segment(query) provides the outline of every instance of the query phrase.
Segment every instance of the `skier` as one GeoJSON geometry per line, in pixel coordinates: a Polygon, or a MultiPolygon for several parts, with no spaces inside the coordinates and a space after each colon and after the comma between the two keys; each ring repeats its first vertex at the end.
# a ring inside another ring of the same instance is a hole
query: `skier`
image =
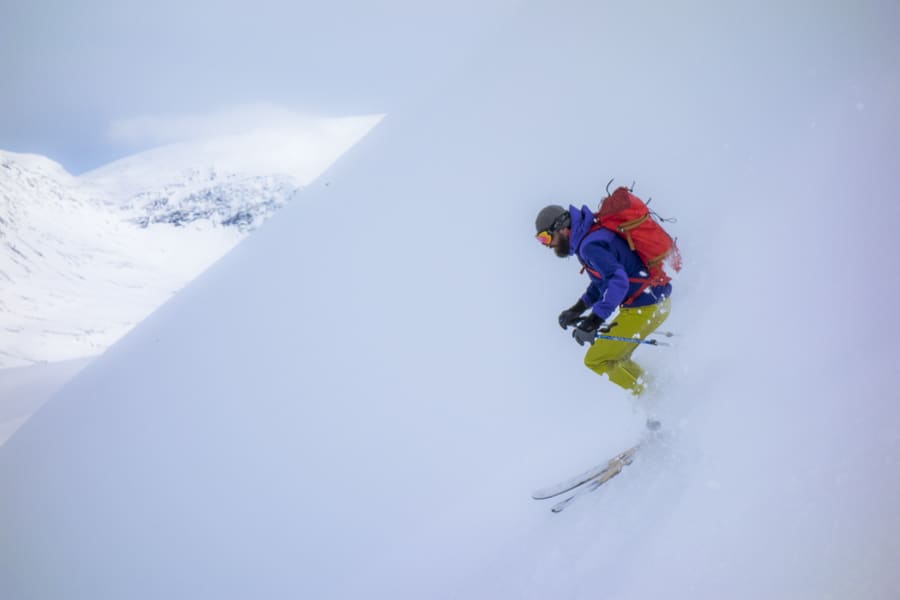
{"type": "Polygon", "coordinates": [[[588,206],[564,208],[558,205],[548,205],[538,213],[535,223],[538,240],[562,259],[575,254],[588,273],[590,281],[586,291],[574,305],[560,313],[558,321],[563,330],[574,325],[573,337],[581,345],[590,344],[583,361],[596,374],[607,375],[610,381],[637,396],[643,392],[647,383],[643,369],[630,357],[639,344],[635,343],[595,338],[599,329],[615,312],[613,334],[617,337],[644,339],[659,327],[669,315],[672,284],[646,285],[646,267],[636,252],[630,249],[628,243],[612,230],[595,225],[595,215],[588,206]],[[589,308],[590,314],[582,316],[589,308]]]}

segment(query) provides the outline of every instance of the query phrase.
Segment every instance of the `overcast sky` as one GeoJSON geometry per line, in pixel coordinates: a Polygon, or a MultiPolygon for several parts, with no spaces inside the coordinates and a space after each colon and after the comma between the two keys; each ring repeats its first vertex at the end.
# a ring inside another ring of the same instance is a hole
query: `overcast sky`
{"type": "MultiPolygon", "coordinates": [[[[0,22],[0,69],[3,84],[0,96],[0,149],[48,155],[76,174],[159,142],[159,136],[149,132],[146,138],[122,136],[134,122],[184,125],[185,120],[232,112],[247,115],[246,106],[336,116],[392,112],[427,85],[429,78],[445,78],[448,66],[504,29],[498,16],[518,4],[515,0],[469,0],[445,2],[339,0],[326,2],[271,0],[242,1],[130,0],[4,0],[0,22]]],[[[695,57],[686,69],[711,67],[710,74],[742,81],[741,75],[765,65],[769,79],[794,87],[782,96],[786,104],[814,94],[823,81],[853,77],[847,65],[870,64],[874,72],[897,68],[898,6],[894,0],[858,3],[836,0],[734,5],[700,0],[677,5],[654,1],[634,7],[642,19],[619,20],[611,3],[604,18],[592,25],[599,37],[627,28],[634,40],[617,55],[602,57],[589,77],[627,77],[652,89],[657,102],[680,87],[681,73],[665,69],[666,59],[647,38],[695,57]],[[644,65],[655,81],[644,81],[634,65],[644,65]],[[781,69],[779,53],[794,54],[781,69]],[[728,27],[708,27],[703,24],[728,23],[728,27]]],[[[719,86],[736,98],[708,98],[710,107],[759,94],[761,90],[719,86]]],[[[595,4],[574,2],[562,11],[595,4]]],[[[859,73],[862,80],[877,73],[859,73]]]]}
{"type": "Polygon", "coordinates": [[[268,0],[249,2],[94,0],[31,0],[27,2],[4,1],[0,28],[0,69],[4,87],[0,99],[0,149],[48,155],[76,174],[157,142],[153,134],[144,140],[120,135],[135,120],[165,123],[261,105],[306,113],[339,116],[388,112],[411,90],[420,89],[423,79],[445,71],[447,64],[470,46],[477,33],[489,26],[499,7],[512,5],[512,0],[423,3],[410,0],[324,2],[268,0]]]}

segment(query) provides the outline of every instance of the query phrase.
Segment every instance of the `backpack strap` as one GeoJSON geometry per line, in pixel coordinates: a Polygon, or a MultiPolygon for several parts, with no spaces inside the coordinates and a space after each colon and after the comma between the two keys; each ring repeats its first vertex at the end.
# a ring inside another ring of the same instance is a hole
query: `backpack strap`
{"type": "MultiPolygon", "coordinates": [[[[640,287],[622,303],[622,306],[628,306],[642,294],[646,289],[652,285],[665,285],[670,280],[666,276],[658,276],[643,278],[629,277],[628,280],[631,283],[641,283],[640,287]]],[[[592,269],[582,262],[582,268],[580,274],[586,271],[591,275],[598,279],[603,279],[602,274],[597,271],[592,269]]]]}
{"type": "Polygon", "coordinates": [[[627,242],[629,247],[633,252],[636,249],[630,231],[645,222],[650,217],[649,212],[640,217],[620,224],[616,229],[627,242]]]}
{"type": "MultiPolygon", "coordinates": [[[[663,272],[658,270],[656,274],[652,273],[656,268],[665,258],[667,254],[664,254],[651,260],[651,264],[645,265],[650,274],[647,278],[629,277],[628,280],[631,283],[639,283],[641,284],[637,290],[622,303],[622,306],[627,306],[634,302],[649,286],[663,285],[667,284],[671,279],[663,272]]],[[[628,244],[633,252],[634,248],[629,231],[643,222],[650,216],[646,215],[642,217],[621,225],[622,233],[626,235],[628,244]]],[[[580,273],[587,272],[596,278],[602,280],[603,277],[601,273],[587,266],[587,265],[576,252],[582,267],[580,273]]],[[[584,239],[591,233],[599,229],[608,229],[596,221],[589,230],[584,239]]]]}

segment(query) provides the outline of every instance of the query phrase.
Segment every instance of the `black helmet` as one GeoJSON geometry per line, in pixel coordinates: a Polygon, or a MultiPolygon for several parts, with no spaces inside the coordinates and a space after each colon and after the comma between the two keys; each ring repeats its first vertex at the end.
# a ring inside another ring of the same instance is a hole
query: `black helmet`
{"type": "Polygon", "coordinates": [[[553,232],[571,226],[571,218],[568,210],[558,205],[549,205],[542,209],[538,214],[535,221],[536,233],[547,231],[553,232]]]}

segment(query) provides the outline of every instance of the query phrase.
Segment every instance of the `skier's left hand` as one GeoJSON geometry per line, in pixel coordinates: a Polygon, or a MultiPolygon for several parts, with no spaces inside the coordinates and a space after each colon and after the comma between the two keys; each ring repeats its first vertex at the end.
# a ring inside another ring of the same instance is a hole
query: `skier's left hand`
{"type": "Polygon", "coordinates": [[[573,332],[573,337],[582,347],[586,341],[590,346],[594,343],[598,329],[603,324],[604,320],[593,312],[579,322],[573,332]]]}

